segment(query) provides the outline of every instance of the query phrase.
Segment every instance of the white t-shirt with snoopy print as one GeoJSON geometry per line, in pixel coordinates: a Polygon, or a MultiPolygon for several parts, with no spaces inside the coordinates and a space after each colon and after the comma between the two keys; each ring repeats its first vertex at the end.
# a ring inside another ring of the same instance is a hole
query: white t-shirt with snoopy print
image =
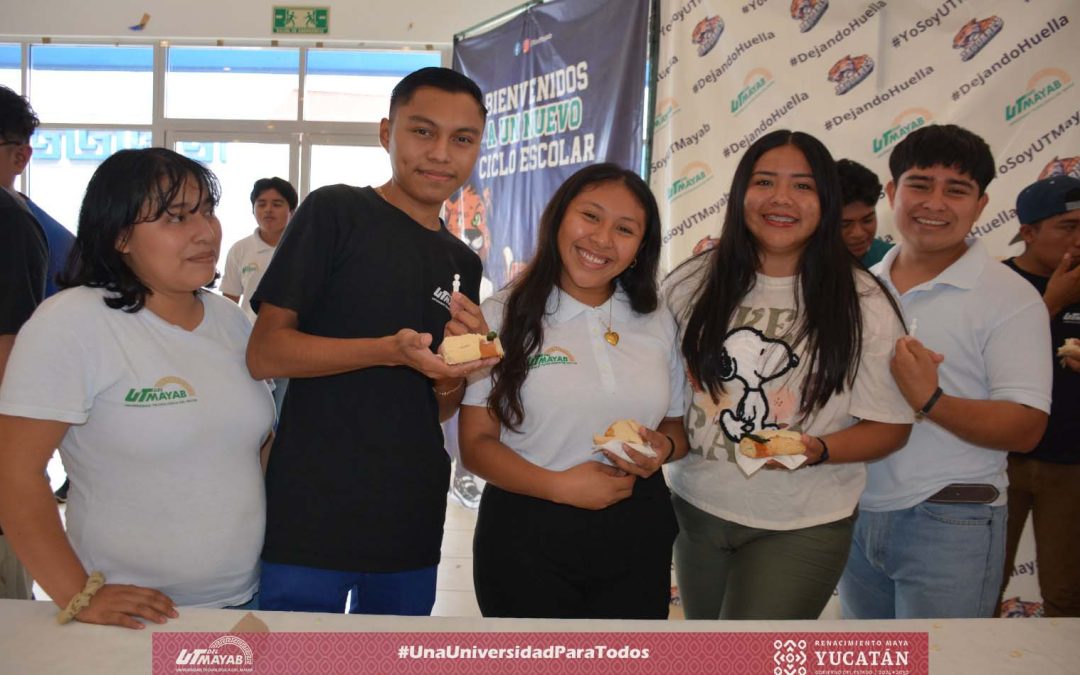
{"type": "MultiPolygon", "coordinates": [[[[825,464],[791,470],[759,471],[747,477],[733,459],[741,434],[771,428],[788,428],[819,437],[849,427],[861,419],[908,425],[914,417],[888,369],[896,340],[904,334],[903,326],[881,289],[865,271],[856,273],[863,324],[861,359],[855,383],[803,420],[798,408],[809,360],[804,345],[791,345],[798,326],[795,312],[798,277],[769,277],[758,273],[754,286],[740,304],[724,343],[730,365],[730,378],[718,403],[691,381],[685,422],[690,442],[690,455],[666,468],[671,490],[692,505],[715,516],[749,527],[777,530],[792,530],[836,521],[852,515],[866,481],[865,463],[825,464]]],[[[682,332],[693,296],[713,257],[705,254],[676,271],[665,286],[682,332]]]]}

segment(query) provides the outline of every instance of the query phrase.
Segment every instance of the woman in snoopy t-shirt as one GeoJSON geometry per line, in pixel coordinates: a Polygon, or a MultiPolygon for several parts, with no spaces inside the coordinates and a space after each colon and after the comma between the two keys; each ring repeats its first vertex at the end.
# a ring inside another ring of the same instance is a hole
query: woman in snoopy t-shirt
{"type": "Polygon", "coordinates": [[[849,255],[840,235],[840,191],[835,163],[823,144],[807,134],[782,130],[768,134],[749,147],[734,174],[723,230],[716,248],[685,263],[665,282],[666,293],[680,323],[682,351],[693,388],[685,418],[691,454],[667,470],[680,530],[675,546],[676,574],[688,619],[810,619],[819,617],[843,570],[851,541],[855,508],[865,483],[864,462],[901,448],[910,430],[912,414],[891,377],[889,363],[894,343],[905,331],[898,311],[885,290],[849,255]],[[793,470],[776,466],[747,475],[735,464],[734,454],[743,435],[781,427],[801,432],[808,461],[793,470]]]}
{"type": "Polygon", "coordinates": [[[175,606],[226,607],[249,604],[255,594],[266,512],[259,451],[268,447],[274,410],[268,386],[250,377],[244,359],[250,325],[238,306],[201,288],[215,279],[222,230],[214,211],[219,192],[215,176],[198,163],[161,148],[119,151],[100,165],[87,188],[65,289],[42,304],[18,334],[0,391],[0,519],[18,557],[62,611],[58,619],[141,628],[140,619],[161,623],[177,614],[175,606]],[[58,447],[70,480],[66,538],[44,472],[54,448],[58,447]]]}

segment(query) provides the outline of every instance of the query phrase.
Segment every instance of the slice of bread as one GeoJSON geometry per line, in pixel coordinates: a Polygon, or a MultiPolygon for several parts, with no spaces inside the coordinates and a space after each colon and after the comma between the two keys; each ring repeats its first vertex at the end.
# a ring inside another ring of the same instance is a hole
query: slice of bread
{"type": "Polygon", "coordinates": [[[786,430],[763,430],[744,435],[739,444],[739,451],[744,455],[751,458],[760,458],[785,455],[793,455],[802,454],[806,449],[801,440],[801,432],[786,430]]]}
{"type": "Polygon", "coordinates": [[[602,435],[594,435],[593,439],[596,446],[603,445],[613,440],[617,440],[627,443],[644,444],[644,441],[637,430],[643,425],[632,419],[623,419],[612,423],[602,435]]]}
{"type": "Polygon", "coordinates": [[[445,362],[449,365],[461,364],[485,358],[500,357],[504,354],[502,346],[498,336],[489,341],[485,336],[477,334],[465,334],[463,335],[445,337],[442,344],[442,351],[445,362]]]}
{"type": "Polygon", "coordinates": [[[1080,339],[1076,338],[1067,338],[1064,342],[1057,350],[1057,357],[1063,357],[1080,358],[1080,339]]]}

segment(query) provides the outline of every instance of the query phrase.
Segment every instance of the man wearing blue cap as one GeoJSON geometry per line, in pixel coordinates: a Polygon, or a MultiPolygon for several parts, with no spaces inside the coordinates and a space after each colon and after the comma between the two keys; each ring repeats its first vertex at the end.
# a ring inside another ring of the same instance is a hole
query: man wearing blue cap
{"type": "MultiPolygon", "coordinates": [[[[1062,356],[1060,367],[1054,369],[1051,409],[1047,429],[1038,446],[1029,454],[1009,453],[1008,526],[1006,545],[1005,586],[1011,574],[1021,533],[1030,511],[1033,520],[1039,582],[1046,616],[1080,617],[1080,507],[1080,358],[1062,356]]],[[[1036,181],[1018,194],[1017,211],[1025,252],[1004,262],[1026,279],[1041,293],[1050,315],[1052,343],[1056,351],[1070,338],[1080,339],[1080,180],[1066,175],[1036,181]]]]}

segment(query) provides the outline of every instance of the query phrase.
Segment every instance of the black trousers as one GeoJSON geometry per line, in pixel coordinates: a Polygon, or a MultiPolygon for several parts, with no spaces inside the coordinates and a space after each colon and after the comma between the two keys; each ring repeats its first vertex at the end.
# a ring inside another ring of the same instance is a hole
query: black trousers
{"type": "Polygon", "coordinates": [[[474,537],[474,584],[479,606],[484,617],[666,619],[668,615],[672,546],[678,530],[668,490],[660,471],[648,479],[637,481],[633,496],[600,511],[581,509],[504,491],[489,483],[483,492],[474,537]]]}

